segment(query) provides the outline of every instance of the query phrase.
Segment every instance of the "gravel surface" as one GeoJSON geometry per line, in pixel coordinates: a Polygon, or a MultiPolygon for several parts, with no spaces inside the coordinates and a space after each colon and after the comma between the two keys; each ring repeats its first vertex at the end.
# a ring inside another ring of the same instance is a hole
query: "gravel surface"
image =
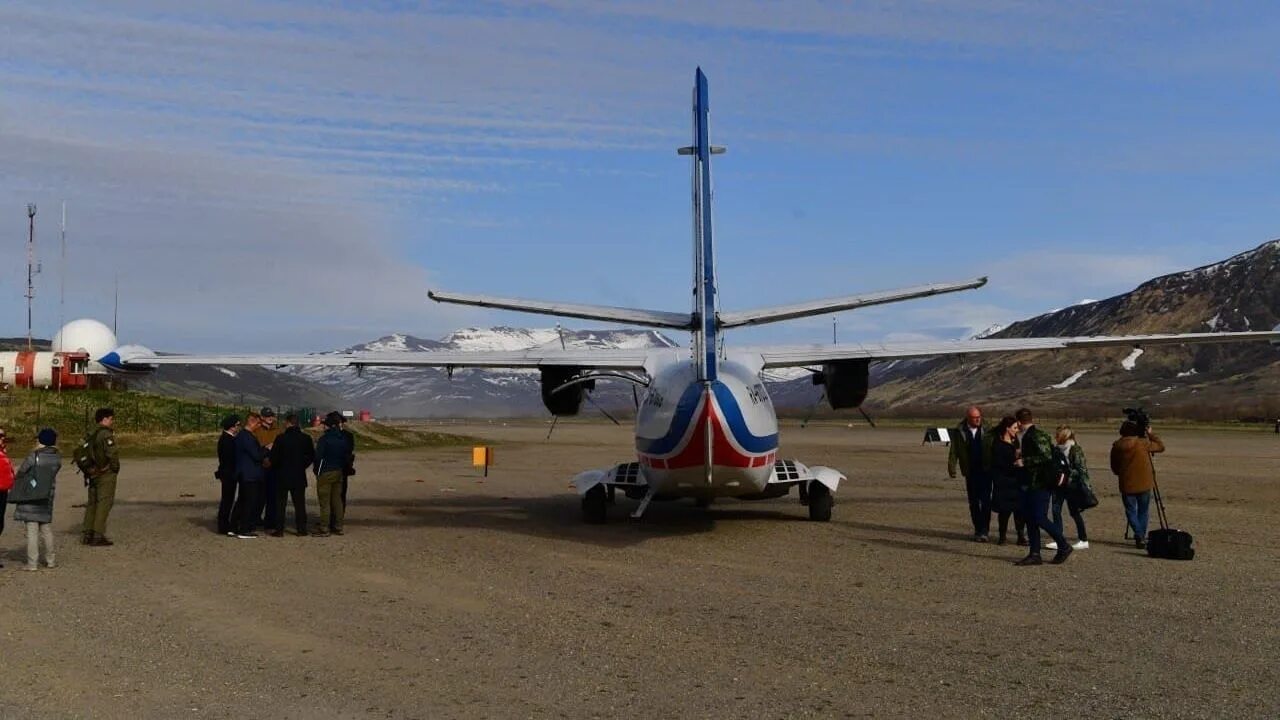
{"type": "Polygon", "coordinates": [[[629,458],[630,429],[588,424],[562,425],[547,443],[543,423],[462,425],[457,429],[499,442],[490,478],[480,478],[465,447],[362,455],[344,537],[235,540],[212,532],[217,492],[210,460],[164,459],[126,462],[111,528],[113,548],[85,548],[74,542],[82,494],[77,476],[64,471],[55,515],[60,568],[22,573],[21,533],[11,519],[0,541],[6,567],[0,571],[0,717],[140,718],[949,717],[1270,718],[1280,716],[1280,482],[1276,478],[1280,436],[1258,433],[1174,431],[1157,463],[1173,521],[1196,534],[1199,556],[1190,563],[1150,560],[1122,540],[1125,523],[1106,462],[1111,435],[1082,433],[1103,504],[1087,513],[1093,547],[1076,553],[1065,566],[1013,567],[1022,548],[971,543],[962,482],[945,479],[946,448],[921,446],[918,431],[816,426],[783,428],[784,454],[848,473],[830,524],[811,523],[794,497],[755,503],[724,501],[703,512],[688,502],[654,504],[641,523],[624,518],[634,504],[621,498],[606,526],[584,526],[568,480],[578,470],[629,458]]]}

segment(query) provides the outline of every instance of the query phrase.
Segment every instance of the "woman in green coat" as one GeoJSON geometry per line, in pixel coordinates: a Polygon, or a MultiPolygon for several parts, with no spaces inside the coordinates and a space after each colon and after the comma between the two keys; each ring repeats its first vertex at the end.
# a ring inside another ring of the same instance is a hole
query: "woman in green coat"
{"type": "MultiPolygon", "coordinates": [[[[1060,464],[1068,468],[1065,481],[1054,489],[1052,496],[1052,519],[1059,531],[1065,533],[1062,516],[1062,507],[1065,502],[1077,529],[1078,541],[1072,544],[1072,549],[1087,549],[1089,545],[1083,513],[1084,509],[1077,504],[1075,488],[1089,485],[1089,474],[1084,451],[1077,443],[1073,432],[1070,427],[1062,426],[1056,430],[1054,453],[1060,464]]],[[[1056,549],[1056,543],[1051,542],[1046,546],[1051,549],[1056,549]]]]}

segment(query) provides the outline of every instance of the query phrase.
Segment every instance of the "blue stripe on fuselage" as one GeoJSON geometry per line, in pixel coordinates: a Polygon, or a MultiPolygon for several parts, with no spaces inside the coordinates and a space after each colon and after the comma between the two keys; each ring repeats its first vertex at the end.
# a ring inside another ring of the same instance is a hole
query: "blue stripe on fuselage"
{"type": "MultiPolygon", "coordinates": [[[[653,456],[669,455],[682,450],[680,444],[685,438],[691,424],[694,420],[702,397],[702,385],[693,383],[686,387],[679,400],[669,428],[660,439],[635,438],[638,452],[653,456]]],[[[722,382],[716,381],[711,383],[711,388],[727,427],[735,442],[748,453],[761,454],[776,450],[778,445],[778,434],[755,436],[748,428],[742,411],[732,391],[722,382]]]]}
{"type": "Polygon", "coordinates": [[[778,448],[778,433],[766,436],[757,436],[751,433],[746,424],[744,416],[736,398],[728,387],[720,382],[714,382],[712,388],[719,408],[726,422],[728,429],[736,443],[748,452],[759,454],[773,451],[778,448]]]}
{"type": "Polygon", "coordinates": [[[686,387],[677,403],[670,426],[664,436],[653,440],[636,436],[636,445],[638,452],[648,455],[667,455],[678,449],[678,445],[685,436],[689,426],[693,421],[702,397],[702,386],[696,383],[692,383],[686,387]]]}

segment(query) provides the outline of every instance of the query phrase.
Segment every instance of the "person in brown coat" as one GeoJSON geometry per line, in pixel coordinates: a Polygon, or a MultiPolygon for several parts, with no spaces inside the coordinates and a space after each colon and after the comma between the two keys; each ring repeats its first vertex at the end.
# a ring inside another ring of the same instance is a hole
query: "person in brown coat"
{"type": "Polygon", "coordinates": [[[1132,421],[1125,421],[1120,428],[1121,437],[1113,444],[1110,456],[1111,471],[1118,476],[1120,490],[1128,523],[1134,532],[1137,549],[1145,549],[1151,495],[1154,487],[1154,468],[1150,455],[1165,451],[1165,446],[1155,433],[1148,428],[1144,437],[1141,426],[1132,421]]]}

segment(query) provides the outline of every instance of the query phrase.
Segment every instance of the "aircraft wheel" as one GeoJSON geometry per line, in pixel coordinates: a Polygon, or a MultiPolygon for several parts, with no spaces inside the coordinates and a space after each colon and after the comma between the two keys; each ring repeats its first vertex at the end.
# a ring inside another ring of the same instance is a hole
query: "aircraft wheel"
{"type": "Polygon", "coordinates": [[[587,490],[582,499],[582,509],[584,521],[591,524],[602,524],[606,522],[607,516],[608,494],[605,485],[597,485],[587,490]]]}
{"type": "Polygon", "coordinates": [[[809,516],[812,521],[826,522],[830,520],[834,499],[829,489],[819,482],[813,481],[808,491],[808,501],[809,516]]]}

